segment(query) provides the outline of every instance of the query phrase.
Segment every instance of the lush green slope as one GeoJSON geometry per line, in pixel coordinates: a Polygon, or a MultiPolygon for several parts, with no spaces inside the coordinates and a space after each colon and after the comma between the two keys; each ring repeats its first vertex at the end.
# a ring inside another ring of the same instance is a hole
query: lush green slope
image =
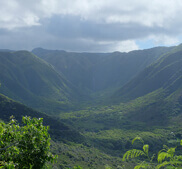
{"type": "MultiPolygon", "coordinates": [[[[29,115],[33,117],[43,117],[44,119],[45,125],[50,125],[50,132],[53,139],[52,148],[53,152],[59,154],[58,167],[61,168],[73,167],[75,165],[79,165],[85,168],[99,168],[104,169],[105,164],[108,164],[114,168],[118,166],[128,165],[127,163],[123,163],[120,158],[113,156],[122,156],[122,153],[131,148],[131,141],[136,135],[140,135],[146,142],[150,144],[150,150],[154,151],[160,149],[163,143],[166,143],[167,139],[172,138],[171,133],[172,130],[176,135],[181,135],[181,131],[176,126],[180,124],[182,117],[177,116],[177,121],[174,117],[171,122],[167,119],[168,125],[161,124],[162,120],[152,123],[148,123],[149,120],[146,115],[150,111],[142,111],[146,107],[150,108],[150,106],[162,100],[163,96],[159,97],[158,93],[153,93],[143,98],[139,98],[134,101],[127,104],[121,104],[116,106],[94,107],[84,110],[71,113],[61,114],[61,120],[69,124],[71,128],[66,126],[59,121],[46,115],[33,110],[22,105],[0,94],[0,118],[8,122],[9,116],[14,115],[19,120],[24,115],[29,115]],[[146,116],[141,119],[138,115],[142,113],[146,116]],[[82,135],[71,129],[72,128],[79,130],[82,134],[82,135]],[[138,116],[138,120],[134,118],[138,116]],[[104,155],[102,152],[108,153],[104,155]],[[170,127],[174,124],[174,127],[170,127]]],[[[165,112],[169,109],[169,105],[165,110],[165,112]]],[[[128,167],[128,169],[133,167],[128,167]]],[[[154,113],[153,117],[155,117],[154,113]]]]}
{"type": "Polygon", "coordinates": [[[40,48],[35,48],[32,52],[54,66],[57,70],[67,78],[73,84],[82,90],[86,92],[88,92],[93,89],[93,72],[92,68],[96,63],[100,63],[102,59],[108,55],[110,54],[84,53],[80,53],[70,52],[55,50],[48,50],[40,48]]]}
{"type": "Polygon", "coordinates": [[[145,69],[137,76],[119,90],[117,91],[115,95],[113,95],[113,99],[115,98],[118,100],[125,100],[134,99],[159,89],[164,89],[167,94],[169,95],[176,91],[181,89],[182,87],[182,50],[179,50],[180,46],[176,47],[173,51],[168,53],[159,59],[156,63],[151,65],[145,69]]]}
{"type": "MultiPolygon", "coordinates": [[[[180,50],[176,50],[176,48],[165,55],[161,56],[158,53],[163,54],[170,49],[162,48],[157,48],[153,49],[140,51],[134,51],[127,54],[115,53],[99,56],[97,62],[88,62],[84,60],[84,64],[81,64],[78,54],[73,65],[76,65],[76,61],[83,67],[87,62],[88,71],[85,67],[82,71],[86,72],[92,70],[92,76],[97,77],[97,83],[95,83],[98,88],[94,91],[102,90],[97,86],[102,86],[102,89],[107,88],[106,85],[110,88],[118,86],[121,86],[133,77],[133,79],[114,95],[110,103],[105,106],[101,106],[89,107],[85,109],[74,112],[64,113],[60,113],[60,120],[82,132],[92,145],[96,147],[100,150],[110,154],[119,156],[121,152],[125,152],[131,146],[130,142],[136,135],[140,135],[145,141],[151,145],[151,150],[154,151],[159,150],[163,144],[167,142],[167,138],[172,139],[171,132],[173,131],[176,135],[181,136],[181,132],[179,127],[180,123],[177,119],[181,119],[180,113],[181,109],[177,96],[174,92],[178,89],[175,84],[175,89],[173,92],[171,87],[173,83],[169,81],[173,73],[175,74],[175,70],[171,70],[162,74],[157,75],[163,68],[164,64],[160,65],[164,60],[171,56],[176,62],[180,65],[180,59],[174,58],[175,52],[179,57],[180,50]],[[136,87],[149,79],[151,74],[152,80],[138,87],[136,87]],[[155,60],[157,62],[145,69],[144,68],[154,62],[155,60]],[[125,103],[120,103],[124,99],[129,101],[125,103]],[[161,87],[162,82],[165,82],[165,87],[161,87]],[[134,85],[130,89],[130,83],[134,85]],[[125,93],[120,94],[122,89],[125,93]],[[132,91],[136,89],[136,94],[132,91]],[[117,100],[118,105],[115,105],[117,100]],[[142,69],[142,73],[139,73],[142,69]],[[131,99],[136,99],[131,101],[131,99]]],[[[69,59],[70,54],[62,51],[62,56],[60,51],[46,51],[41,49],[37,50],[43,54],[38,53],[47,61],[55,66],[61,72],[66,76],[68,75],[63,71],[72,72],[67,63],[70,63],[69,59]],[[57,65],[53,63],[57,60],[57,65]],[[67,65],[66,69],[64,69],[64,65],[67,65]]],[[[176,66],[168,68],[176,68],[176,71],[180,68],[176,66]]],[[[93,86],[89,89],[93,91],[93,86]]],[[[168,63],[171,63],[170,58],[168,63]]]]}
{"type": "Polygon", "coordinates": [[[14,116],[16,120],[18,120],[20,123],[22,119],[22,116],[29,116],[33,117],[42,118],[44,119],[44,125],[49,125],[50,127],[50,131],[51,137],[57,140],[64,141],[68,141],[83,142],[84,139],[77,131],[70,128],[55,118],[54,118],[43,113],[39,112],[27,107],[24,105],[20,103],[16,102],[1,94],[0,95],[0,119],[4,121],[9,121],[10,116],[14,116]]]}
{"type": "Polygon", "coordinates": [[[95,87],[98,90],[102,90],[107,88],[120,87],[122,86],[130,80],[135,76],[142,70],[147,66],[152,63],[161,55],[172,49],[170,48],[165,48],[157,47],[159,48],[154,48],[146,50],[133,51],[128,53],[121,53],[119,52],[111,53],[108,58],[104,60],[99,64],[95,64],[93,68],[94,71],[95,87]]]}
{"type": "Polygon", "coordinates": [[[148,49],[148,50],[135,51],[127,53],[114,52],[114,53],[81,53],[68,52],[55,50],[47,50],[40,48],[34,49],[32,52],[43,59],[50,63],[71,82],[76,86],[85,92],[89,91],[93,92],[97,91],[102,91],[106,89],[112,89],[116,87],[120,87],[133,77],[139,72],[154,61],[161,55],[171,50],[172,48],[157,47],[159,48],[148,49]]]}
{"type": "Polygon", "coordinates": [[[44,122],[44,125],[49,125],[50,129],[49,131],[52,139],[51,144],[51,150],[53,153],[58,155],[58,159],[56,164],[51,168],[60,168],[62,169],[73,168],[73,166],[79,165],[86,169],[98,168],[103,169],[108,164],[114,168],[117,168],[117,166],[121,166],[124,164],[131,168],[129,163],[123,163],[121,159],[117,157],[113,157],[102,152],[92,146],[92,143],[81,134],[77,131],[71,127],[69,127],[63,123],[58,120],[43,113],[39,112],[27,107],[22,104],[16,102],[1,94],[0,95],[0,120],[7,122],[12,114],[18,122],[21,122],[22,116],[28,116],[40,118],[43,118],[44,122]]]}
{"type": "Polygon", "coordinates": [[[1,85],[0,92],[31,107],[46,111],[47,110],[51,112],[54,111],[63,109],[68,107],[67,105],[77,97],[75,90],[71,84],[67,80],[54,70],[52,66],[29,52],[25,51],[19,51],[17,52],[0,52],[0,81],[1,85]]]}
{"type": "Polygon", "coordinates": [[[142,97],[136,99],[127,103],[121,103],[117,105],[94,107],[86,108],[88,109],[68,113],[60,114],[60,119],[65,123],[72,126],[78,130],[82,132],[85,137],[90,140],[93,145],[102,151],[106,152],[106,153],[119,156],[131,147],[131,140],[138,135],[142,137],[150,146],[150,151],[154,152],[160,150],[163,144],[167,144],[167,140],[182,138],[181,123],[182,117],[181,112],[182,110],[179,104],[172,96],[166,97],[166,93],[162,90],[158,90],[142,97]],[[172,131],[175,135],[170,135],[172,131]]]}
{"type": "Polygon", "coordinates": [[[108,105],[104,106],[90,107],[84,110],[61,114],[60,117],[64,122],[73,126],[84,133],[85,137],[89,138],[95,146],[105,152],[117,155],[122,152],[124,152],[131,146],[130,142],[135,136],[140,135],[151,147],[149,148],[153,151],[161,149],[163,143],[168,144],[167,139],[172,139],[182,138],[181,124],[182,116],[181,114],[182,110],[182,83],[181,79],[182,75],[182,52],[178,47],[169,53],[163,56],[155,63],[151,65],[123,87],[123,88],[114,95],[114,103],[117,101],[118,104],[109,103],[108,105]]]}

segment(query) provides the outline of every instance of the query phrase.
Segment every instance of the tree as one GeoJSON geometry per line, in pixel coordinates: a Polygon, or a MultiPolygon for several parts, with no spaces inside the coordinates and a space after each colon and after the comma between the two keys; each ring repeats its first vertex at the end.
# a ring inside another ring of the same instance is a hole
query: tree
{"type": "Polygon", "coordinates": [[[43,120],[42,118],[36,119],[38,118],[23,117],[22,120],[23,125],[19,125],[14,118],[15,117],[11,117],[11,121],[7,124],[3,122],[0,122],[0,168],[4,168],[31,169],[29,168],[36,169],[40,169],[44,167],[47,161],[53,162],[56,158],[58,156],[54,156],[50,151],[50,136],[48,132],[49,127],[47,126],[43,126],[43,120]]]}

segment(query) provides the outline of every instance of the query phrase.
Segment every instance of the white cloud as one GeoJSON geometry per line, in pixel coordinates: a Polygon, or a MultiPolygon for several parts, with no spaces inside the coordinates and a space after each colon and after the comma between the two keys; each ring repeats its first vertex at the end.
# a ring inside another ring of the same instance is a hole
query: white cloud
{"type": "Polygon", "coordinates": [[[155,0],[151,1],[141,0],[136,0],[138,1],[132,0],[93,0],[91,1],[89,0],[45,0],[41,2],[44,4],[41,9],[46,9],[43,13],[50,15],[54,14],[71,15],[75,15],[79,16],[84,19],[94,21],[98,23],[106,22],[107,23],[135,23],[151,27],[157,26],[162,27],[171,27],[171,23],[173,23],[176,21],[181,21],[180,15],[182,14],[181,7],[182,9],[182,1],[178,0],[155,0]]]}
{"type": "Polygon", "coordinates": [[[46,39],[51,38],[51,45],[54,46],[71,50],[98,51],[112,51],[116,50],[123,51],[128,51],[138,49],[138,47],[135,42],[137,40],[147,38],[151,39],[156,44],[165,44],[167,45],[179,43],[178,37],[182,34],[181,26],[182,28],[182,18],[180,17],[182,14],[182,0],[151,0],[153,1],[142,0],[74,0],[0,0],[0,38],[4,40],[7,44],[13,44],[13,42],[20,41],[19,46],[32,46],[36,44],[40,46],[50,46],[50,41],[46,39]],[[21,33],[21,38],[26,37],[30,38],[28,42],[18,39],[21,33]],[[2,36],[4,30],[7,30],[11,33],[2,36]],[[15,37],[12,42],[10,36],[15,37]]]}
{"type": "Polygon", "coordinates": [[[135,50],[138,50],[139,48],[135,42],[136,41],[130,40],[125,40],[127,41],[116,42],[114,45],[116,46],[112,48],[112,52],[114,49],[114,51],[127,52],[135,50]]]}
{"type": "Polygon", "coordinates": [[[142,24],[148,26],[170,26],[170,22],[181,20],[180,15],[181,14],[182,2],[181,0],[155,0],[151,1],[141,0],[134,1],[136,0],[91,0],[93,1],[87,0],[39,0],[41,1],[33,0],[0,0],[0,9],[1,13],[0,20],[1,24],[0,27],[8,27],[8,22],[10,27],[34,26],[39,24],[39,19],[47,17],[50,17],[55,14],[64,15],[75,15],[79,16],[84,19],[89,20],[93,20],[98,22],[119,23],[137,23],[142,24]]]}
{"type": "Polygon", "coordinates": [[[40,25],[39,22],[39,16],[35,13],[34,12],[33,8],[31,8],[31,6],[28,5],[28,3],[24,6],[25,5],[21,4],[21,0],[20,1],[14,0],[3,0],[1,1],[0,2],[0,28],[9,29],[11,30],[15,28],[31,26],[40,25]]]}

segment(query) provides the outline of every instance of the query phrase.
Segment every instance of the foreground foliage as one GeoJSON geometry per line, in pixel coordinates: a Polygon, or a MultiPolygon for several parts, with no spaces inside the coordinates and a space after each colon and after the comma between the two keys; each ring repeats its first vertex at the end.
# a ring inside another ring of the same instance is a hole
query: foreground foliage
{"type": "MultiPolygon", "coordinates": [[[[132,143],[133,145],[136,140],[140,140],[142,142],[143,146],[143,150],[135,149],[130,150],[125,153],[123,157],[123,161],[125,161],[129,159],[134,158],[141,156],[143,156],[147,157],[147,159],[143,161],[134,168],[135,169],[140,169],[142,168],[147,169],[151,168],[160,169],[166,168],[167,169],[177,169],[182,168],[182,155],[178,155],[174,153],[176,153],[177,146],[175,147],[169,148],[168,146],[164,145],[163,149],[158,152],[157,157],[158,164],[157,164],[153,162],[155,155],[154,155],[151,157],[150,158],[148,153],[149,149],[149,145],[148,144],[144,144],[144,142],[141,137],[137,137],[133,139],[132,143]]],[[[182,145],[182,141],[181,139],[180,145],[182,145]]]]}
{"type": "Polygon", "coordinates": [[[23,126],[19,125],[13,117],[11,117],[11,121],[7,124],[3,122],[0,122],[0,168],[4,168],[15,169],[13,168],[22,169],[40,169],[44,167],[47,161],[51,161],[52,163],[55,159],[57,157],[51,154],[53,153],[50,153],[50,137],[48,133],[49,126],[43,126],[43,119],[41,118],[38,119],[36,118],[31,119],[30,117],[23,117],[22,120],[23,126]]]}

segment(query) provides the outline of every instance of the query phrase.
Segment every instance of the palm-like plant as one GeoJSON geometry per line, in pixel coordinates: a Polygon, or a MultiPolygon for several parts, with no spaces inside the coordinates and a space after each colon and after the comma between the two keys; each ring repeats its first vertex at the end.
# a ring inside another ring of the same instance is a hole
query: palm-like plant
{"type": "MultiPolygon", "coordinates": [[[[170,148],[164,145],[164,148],[158,152],[158,154],[157,158],[158,164],[152,162],[154,158],[155,155],[154,155],[151,157],[150,158],[148,153],[149,149],[149,145],[148,144],[144,144],[144,142],[142,138],[137,136],[132,141],[132,145],[137,140],[141,141],[143,145],[143,150],[135,149],[129,150],[125,153],[123,157],[123,161],[125,161],[129,159],[134,158],[141,156],[143,156],[147,157],[147,160],[143,161],[134,168],[135,169],[142,169],[140,168],[147,169],[153,168],[158,169],[181,169],[182,167],[182,155],[175,155],[175,153],[176,147],[172,148],[170,148]]],[[[180,143],[182,146],[182,139],[180,143]]]]}

